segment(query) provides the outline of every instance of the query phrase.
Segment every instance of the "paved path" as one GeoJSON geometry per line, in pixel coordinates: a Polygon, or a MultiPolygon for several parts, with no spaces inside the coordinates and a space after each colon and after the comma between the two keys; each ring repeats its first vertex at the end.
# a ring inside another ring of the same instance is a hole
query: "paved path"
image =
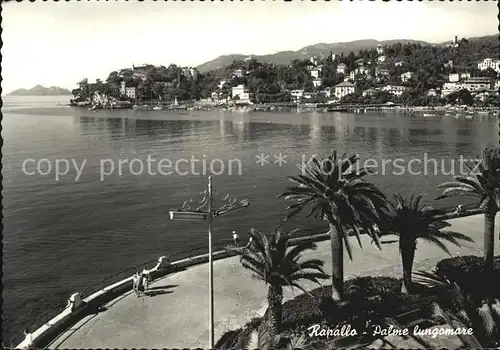
{"type": "MultiPolygon", "coordinates": [[[[105,305],[106,310],[96,315],[88,316],[56,339],[48,348],[185,348],[208,347],[208,264],[202,264],[162,278],[151,285],[155,295],[138,298],[130,292],[105,305]]],[[[250,278],[249,273],[240,266],[239,259],[235,257],[214,262],[214,268],[216,341],[227,331],[240,327],[252,318],[263,315],[266,308],[266,295],[267,289],[263,283],[250,278]]],[[[381,252],[364,237],[362,251],[355,239],[351,240],[353,248],[353,263],[346,256],[345,269],[346,278],[364,275],[376,275],[401,276],[400,261],[397,244],[383,245],[381,252]]],[[[453,230],[469,235],[476,242],[459,247],[449,246],[450,252],[454,255],[482,255],[483,237],[483,216],[472,216],[470,217],[450,220],[453,230]]],[[[432,269],[446,254],[434,246],[421,242],[417,246],[414,270],[423,269],[432,269]]],[[[317,251],[306,254],[306,258],[316,257],[325,260],[325,271],[331,274],[329,242],[321,242],[317,251]]],[[[289,290],[285,290],[285,299],[293,296],[289,290]]],[[[318,286],[310,283],[305,285],[309,290],[318,286]]]]}

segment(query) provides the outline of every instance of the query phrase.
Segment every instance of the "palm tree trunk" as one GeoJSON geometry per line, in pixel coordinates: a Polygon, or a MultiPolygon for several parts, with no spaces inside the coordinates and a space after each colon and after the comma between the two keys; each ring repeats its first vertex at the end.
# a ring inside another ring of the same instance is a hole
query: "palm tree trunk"
{"type": "Polygon", "coordinates": [[[494,235],[496,211],[496,208],[488,208],[485,212],[484,240],[484,260],[485,268],[486,272],[490,272],[493,270],[494,254],[494,235]]]}
{"type": "Polygon", "coordinates": [[[415,254],[416,246],[414,242],[410,242],[403,245],[400,250],[402,262],[403,274],[403,278],[402,282],[401,293],[407,294],[410,292],[412,283],[412,271],[414,259],[415,254]]]}
{"type": "Polygon", "coordinates": [[[342,237],[339,230],[337,226],[333,224],[330,224],[331,251],[332,267],[332,300],[341,300],[343,296],[344,273],[343,262],[343,242],[342,237]]]}
{"type": "Polygon", "coordinates": [[[282,315],[282,306],[283,292],[281,286],[274,286],[270,283],[268,290],[267,301],[268,299],[268,306],[267,315],[270,327],[269,331],[272,336],[278,335],[281,329],[282,315]]]}

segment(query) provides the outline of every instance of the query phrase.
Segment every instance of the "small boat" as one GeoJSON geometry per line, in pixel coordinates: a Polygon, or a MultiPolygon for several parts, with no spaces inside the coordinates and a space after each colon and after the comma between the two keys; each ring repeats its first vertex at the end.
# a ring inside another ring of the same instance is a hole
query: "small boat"
{"type": "Polygon", "coordinates": [[[435,115],[436,114],[428,113],[424,113],[423,116],[426,117],[434,117],[435,115]]]}
{"type": "Polygon", "coordinates": [[[473,116],[469,114],[464,117],[467,119],[472,119],[473,117],[473,116]]]}
{"type": "Polygon", "coordinates": [[[154,107],[153,106],[153,110],[157,110],[155,111],[160,110],[164,109],[163,108],[162,106],[158,105],[154,107]]]}

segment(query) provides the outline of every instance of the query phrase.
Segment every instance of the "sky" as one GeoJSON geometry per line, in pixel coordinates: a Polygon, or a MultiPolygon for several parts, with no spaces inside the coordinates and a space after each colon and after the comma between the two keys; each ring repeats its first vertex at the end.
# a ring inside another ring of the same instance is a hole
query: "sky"
{"type": "Polygon", "coordinates": [[[425,1],[421,2],[343,1],[319,2],[305,1],[282,2],[274,1],[215,2],[162,2],[126,2],[122,1],[94,2],[10,2],[1,4],[3,11],[2,88],[5,93],[18,88],[30,88],[38,84],[73,89],[78,81],[85,77],[94,82],[95,78],[105,79],[111,71],[147,63],[166,66],[173,63],[183,66],[195,66],[225,54],[268,54],[286,50],[298,50],[311,44],[341,42],[364,39],[413,39],[436,43],[463,37],[490,35],[498,33],[497,5],[496,1],[466,2],[425,1]]]}

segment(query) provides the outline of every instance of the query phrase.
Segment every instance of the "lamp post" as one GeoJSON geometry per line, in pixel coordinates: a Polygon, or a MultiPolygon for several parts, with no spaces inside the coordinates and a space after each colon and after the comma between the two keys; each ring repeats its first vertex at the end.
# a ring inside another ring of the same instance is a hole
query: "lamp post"
{"type": "Polygon", "coordinates": [[[214,349],[214,304],[213,281],[213,255],[212,232],[212,223],[214,218],[220,216],[242,209],[249,206],[248,200],[243,200],[237,201],[234,197],[229,194],[224,194],[221,200],[224,204],[217,209],[213,209],[213,203],[218,194],[213,192],[211,175],[208,178],[208,189],[200,193],[202,200],[196,204],[199,205],[194,209],[191,208],[192,199],[187,200],[180,209],[169,211],[170,220],[185,221],[203,221],[208,220],[209,259],[209,349],[214,349]],[[208,209],[204,210],[205,206],[208,209]]]}

